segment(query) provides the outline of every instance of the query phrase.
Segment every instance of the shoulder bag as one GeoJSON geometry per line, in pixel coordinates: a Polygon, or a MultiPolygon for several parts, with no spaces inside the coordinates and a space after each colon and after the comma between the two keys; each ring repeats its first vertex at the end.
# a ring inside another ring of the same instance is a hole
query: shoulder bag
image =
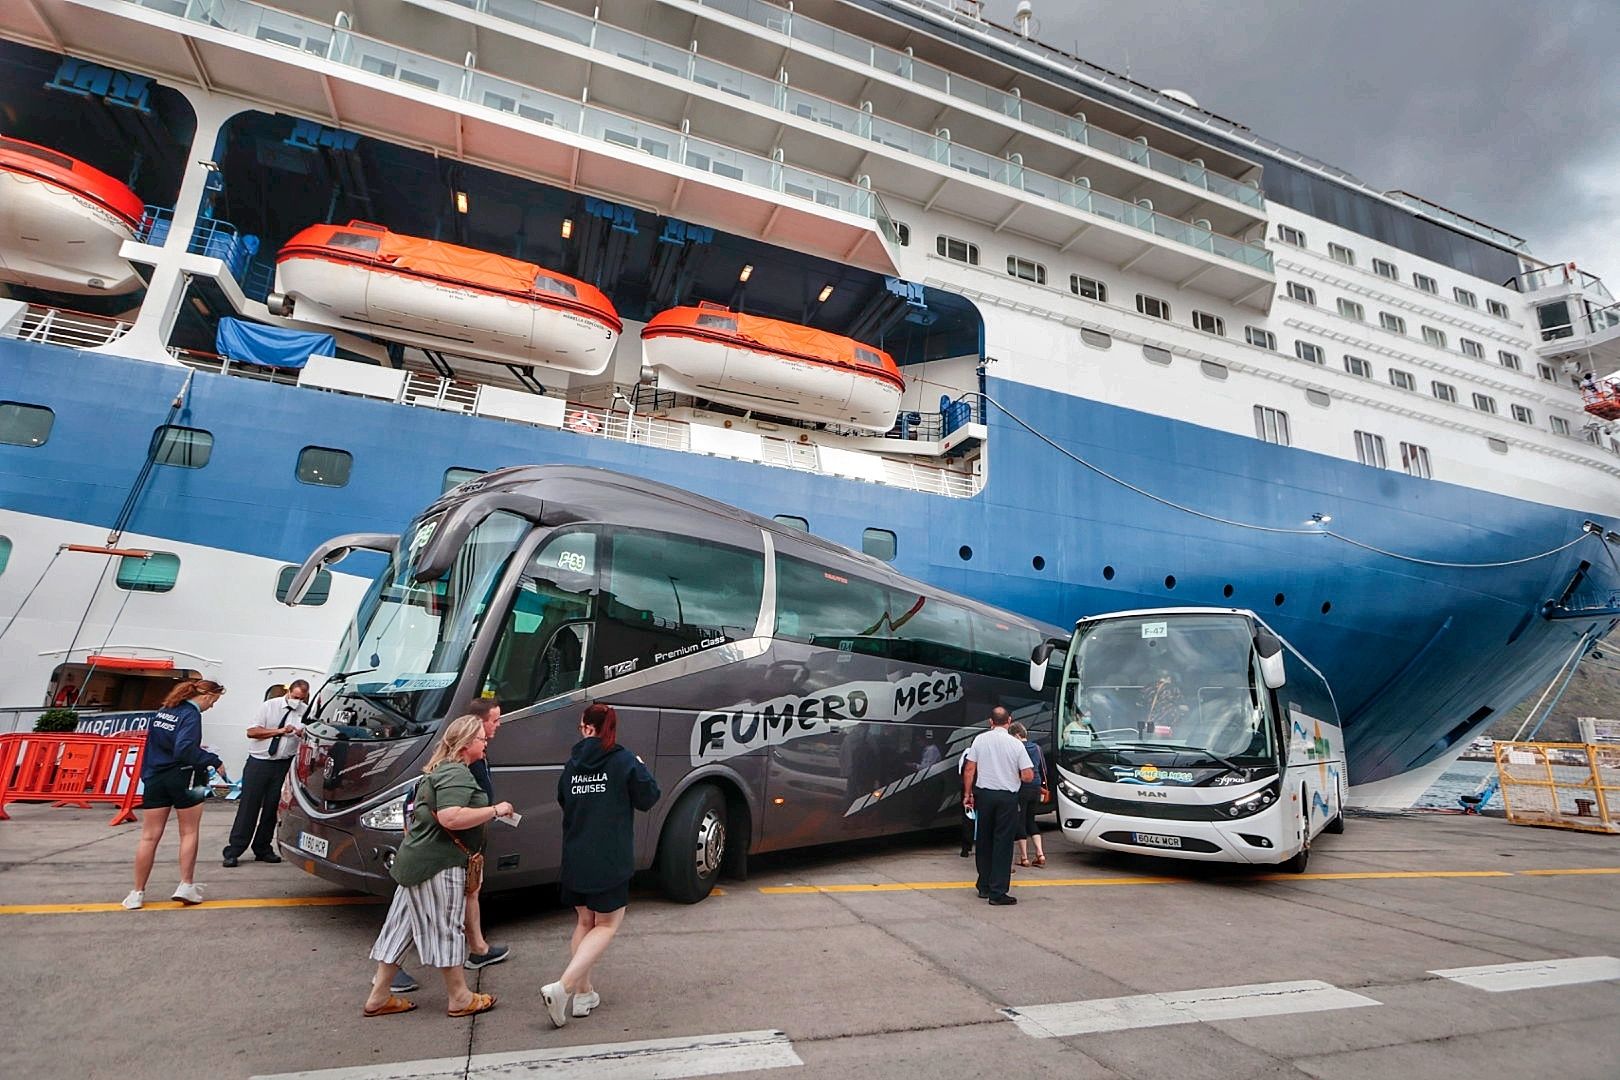
{"type": "MultiPolygon", "coordinates": [[[[456,847],[467,856],[465,894],[471,896],[477,893],[481,887],[485,860],[482,851],[473,852],[456,836],[454,831],[447,828],[438,822],[437,815],[436,799],[428,802],[427,806],[435,826],[445,833],[456,847]]],[[[421,797],[424,788],[430,791],[435,791],[427,776],[418,785],[418,802],[422,801],[421,797]]]]}

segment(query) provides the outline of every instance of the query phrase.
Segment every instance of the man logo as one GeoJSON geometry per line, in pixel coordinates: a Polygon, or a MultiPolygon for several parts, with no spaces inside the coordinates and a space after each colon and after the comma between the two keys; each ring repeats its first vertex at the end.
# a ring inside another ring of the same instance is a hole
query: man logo
{"type": "Polygon", "coordinates": [[[1137,778],[1146,783],[1156,783],[1159,779],[1159,768],[1151,763],[1140,767],[1136,771],[1137,778]]]}

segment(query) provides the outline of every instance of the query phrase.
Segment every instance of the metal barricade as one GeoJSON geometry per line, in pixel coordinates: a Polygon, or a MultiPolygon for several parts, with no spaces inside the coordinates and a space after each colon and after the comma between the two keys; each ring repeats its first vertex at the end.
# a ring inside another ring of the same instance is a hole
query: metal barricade
{"type": "Polygon", "coordinates": [[[0,820],[9,820],[4,805],[19,801],[48,801],[59,806],[68,805],[87,808],[93,803],[114,804],[117,808],[109,826],[135,820],[134,809],[139,798],[141,760],[144,754],[145,736],[102,736],[71,734],[13,733],[0,736],[0,820]]]}
{"type": "Polygon", "coordinates": [[[1515,824],[1547,826],[1613,834],[1620,833],[1620,746],[1597,745],[1578,743],[1541,743],[1497,741],[1494,746],[1501,791],[1508,820],[1515,824]]]}

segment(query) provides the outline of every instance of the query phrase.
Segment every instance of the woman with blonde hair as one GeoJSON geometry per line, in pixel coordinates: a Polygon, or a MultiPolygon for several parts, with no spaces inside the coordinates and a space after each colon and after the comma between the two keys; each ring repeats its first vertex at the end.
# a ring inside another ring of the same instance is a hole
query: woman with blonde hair
{"type": "Polygon", "coordinates": [[[144,893],[155,859],[156,851],[165,832],[171,808],[177,812],[180,831],[180,882],[171,898],[188,905],[202,903],[201,887],[193,882],[200,832],[200,822],[208,789],[193,777],[212,766],[225,778],[221,758],[201,746],[203,712],[213,707],[226,690],[220,683],[202,679],[181,679],[164,698],[149,725],[142,764],[142,820],[134,867],[134,887],[121,904],[126,910],[140,909],[144,903],[144,893]]]}
{"type": "Polygon", "coordinates": [[[416,1004],[389,991],[407,946],[414,945],[423,964],[440,969],[446,987],[448,1016],[465,1018],[495,1007],[495,995],[471,992],[464,975],[467,947],[464,924],[467,896],[476,893],[481,883],[485,825],[514,811],[509,801],[492,805],[468,766],[484,758],[487,740],[481,718],[466,714],[447,723],[415,789],[406,836],[389,870],[398,887],[370,956],[378,964],[362,1015],[372,1017],[411,1011],[416,1004]]]}

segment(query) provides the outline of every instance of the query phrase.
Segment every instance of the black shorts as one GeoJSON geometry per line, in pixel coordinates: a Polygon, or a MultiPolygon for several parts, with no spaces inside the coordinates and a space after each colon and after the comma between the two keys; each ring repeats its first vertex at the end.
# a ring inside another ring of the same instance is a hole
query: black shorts
{"type": "Polygon", "coordinates": [[[193,769],[188,766],[177,766],[163,769],[144,779],[141,805],[141,809],[173,808],[186,809],[200,804],[204,799],[193,794],[193,769]]]}
{"type": "Polygon", "coordinates": [[[628,902],[629,882],[627,881],[617,886],[601,892],[589,893],[576,892],[565,885],[560,886],[560,893],[563,904],[570,907],[584,907],[598,914],[609,914],[625,908],[628,902]]]}

